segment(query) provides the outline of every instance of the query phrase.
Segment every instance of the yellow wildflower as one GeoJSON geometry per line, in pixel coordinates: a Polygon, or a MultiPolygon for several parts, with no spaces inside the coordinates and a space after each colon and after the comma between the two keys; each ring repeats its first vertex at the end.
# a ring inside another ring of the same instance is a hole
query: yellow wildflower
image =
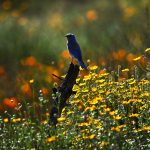
{"type": "Polygon", "coordinates": [[[150,95],[150,93],[148,92],[144,92],[140,95],[141,99],[143,97],[149,97],[150,95]]]}
{"type": "Polygon", "coordinates": [[[66,131],[65,131],[61,134],[66,135],[66,131]]]}
{"type": "Polygon", "coordinates": [[[93,66],[89,67],[89,70],[95,70],[99,67],[95,65],[96,66],[93,66]]]}
{"type": "Polygon", "coordinates": [[[134,79],[133,81],[128,83],[131,85],[132,85],[136,83],[136,81],[134,79]]]}
{"type": "Polygon", "coordinates": [[[147,107],[147,105],[144,105],[139,108],[141,110],[148,108],[147,107]]]}
{"type": "Polygon", "coordinates": [[[74,97],[75,99],[79,97],[79,93],[77,92],[74,97]]]}
{"type": "Polygon", "coordinates": [[[94,105],[98,103],[98,100],[96,98],[94,99],[93,100],[89,102],[89,104],[94,105]]]}
{"type": "Polygon", "coordinates": [[[99,90],[100,95],[101,94],[106,92],[103,90],[99,90]]]}
{"type": "Polygon", "coordinates": [[[56,137],[54,136],[50,136],[52,137],[47,138],[47,142],[51,142],[56,141],[56,137]]]}
{"type": "Polygon", "coordinates": [[[102,128],[102,125],[99,125],[95,127],[98,129],[102,128]]]}
{"type": "Polygon", "coordinates": [[[76,104],[80,102],[82,100],[76,99],[78,100],[73,100],[69,103],[73,104],[76,104]]]}
{"type": "Polygon", "coordinates": [[[102,73],[104,74],[100,74],[99,77],[104,77],[109,75],[109,73],[102,73]]]}
{"type": "Polygon", "coordinates": [[[73,111],[68,111],[67,113],[68,115],[73,113],[71,112],[73,111]]]}
{"type": "Polygon", "coordinates": [[[144,51],[146,52],[150,51],[150,48],[148,48],[144,51]]]}
{"type": "Polygon", "coordinates": [[[92,89],[92,92],[96,92],[97,90],[96,86],[95,88],[94,86],[92,89]]]}
{"type": "Polygon", "coordinates": [[[100,84],[100,87],[104,87],[108,85],[104,82],[103,84],[100,84]]]}
{"type": "Polygon", "coordinates": [[[99,74],[92,72],[94,73],[90,73],[92,77],[97,77],[98,75],[99,74]]]}
{"type": "Polygon", "coordinates": [[[91,79],[91,76],[89,75],[85,75],[87,76],[84,76],[83,80],[86,81],[91,79]]]}
{"type": "Polygon", "coordinates": [[[125,69],[123,69],[122,72],[128,72],[130,70],[127,68],[125,69]]]}
{"type": "Polygon", "coordinates": [[[30,84],[34,83],[34,79],[30,79],[32,80],[29,80],[30,84]]]}
{"type": "Polygon", "coordinates": [[[22,121],[21,120],[21,118],[17,118],[15,119],[16,118],[12,119],[13,124],[14,123],[22,121]]]}
{"type": "Polygon", "coordinates": [[[106,112],[108,112],[112,109],[108,108],[104,108],[105,113],[106,112]]]}
{"type": "Polygon", "coordinates": [[[61,118],[57,118],[58,123],[59,122],[61,122],[67,119],[64,117],[59,117],[61,118]]]}
{"type": "Polygon", "coordinates": [[[103,79],[99,79],[101,80],[96,80],[96,83],[102,83],[106,81],[103,79]]]}
{"type": "Polygon", "coordinates": [[[125,124],[115,127],[112,127],[111,130],[113,131],[120,132],[122,128],[126,126],[125,124]]]}
{"type": "Polygon", "coordinates": [[[116,127],[112,127],[111,130],[113,131],[120,132],[120,128],[118,126],[116,127]]]}
{"type": "Polygon", "coordinates": [[[84,123],[78,123],[79,128],[80,127],[84,126],[88,126],[90,124],[86,122],[82,122],[84,123]]]}
{"type": "Polygon", "coordinates": [[[131,103],[131,102],[135,103],[139,102],[140,103],[143,101],[139,99],[131,99],[127,102],[131,103]]]}
{"type": "Polygon", "coordinates": [[[141,59],[141,56],[138,57],[133,59],[135,61],[137,61],[141,59]]]}
{"type": "Polygon", "coordinates": [[[136,113],[134,114],[130,114],[129,117],[138,117],[140,115],[136,113]]]}
{"type": "Polygon", "coordinates": [[[4,123],[6,123],[10,120],[7,118],[5,118],[3,119],[4,123]]]}
{"type": "Polygon", "coordinates": [[[77,91],[80,90],[79,86],[77,86],[76,83],[73,87],[73,91],[77,91]]]}
{"type": "Polygon", "coordinates": [[[117,116],[113,116],[113,119],[118,120],[120,120],[122,117],[118,115],[117,116]]]}
{"type": "Polygon", "coordinates": [[[112,116],[116,114],[117,113],[117,109],[116,111],[111,111],[108,113],[112,116]]]}
{"type": "Polygon", "coordinates": [[[87,89],[83,89],[82,92],[85,93],[89,92],[89,90],[87,89]]]}
{"type": "Polygon", "coordinates": [[[64,112],[66,109],[67,108],[63,108],[62,111],[63,114],[64,112]]]}
{"type": "Polygon", "coordinates": [[[145,126],[144,125],[143,130],[150,131],[150,126],[145,126]]]}
{"type": "Polygon", "coordinates": [[[77,84],[80,80],[80,78],[77,78],[76,80],[77,84]]]}
{"type": "Polygon", "coordinates": [[[83,136],[84,139],[93,139],[95,136],[95,134],[93,134],[89,136],[83,136]]]}
{"type": "Polygon", "coordinates": [[[31,148],[30,150],[37,150],[35,148],[31,148]]]}
{"type": "Polygon", "coordinates": [[[66,74],[65,74],[60,77],[64,78],[66,77],[66,74]]]}
{"type": "Polygon", "coordinates": [[[91,117],[90,117],[87,119],[90,124],[98,124],[99,122],[99,120],[98,119],[94,119],[91,117]]]}
{"type": "Polygon", "coordinates": [[[85,133],[89,134],[91,132],[87,129],[80,130],[81,133],[85,133]]]}
{"type": "Polygon", "coordinates": [[[49,122],[47,120],[43,120],[41,123],[45,125],[46,124],[49,122]]]}
{"type": "Polygon", "coordinates": [[[90,106],[92,107],[86,107],[84,111],[88,111],[88,110],[92,111],[97,109],[98,108],[94,105],[90,106]]]}
{"type": "Polygon", "coordinates": [[[141,129],[136,129],[132,131],[136,133],[138,132],[141,132],[143,130],[141,129]]]}
{"type": "Polygon", "coordinates": [[[103,148],[108,145],[108,142],[102,141],[100,144],[100,148],[103,148]]]}
{"type": "Polygon", "coordinates": [[[87,84],[85,83],[80,83],[79,86],[83,86],[87,84]]]}
{"type": "Polygon", "coordinates": [[[66,125],[71,125],[72,123],[70,120],[66,122],[66,125]]]}
{"type": "Polygon", "coordinates": [[[93,139],[95,136],[95,134],[93,134],[89,136],[89,139],[93,139]]]}

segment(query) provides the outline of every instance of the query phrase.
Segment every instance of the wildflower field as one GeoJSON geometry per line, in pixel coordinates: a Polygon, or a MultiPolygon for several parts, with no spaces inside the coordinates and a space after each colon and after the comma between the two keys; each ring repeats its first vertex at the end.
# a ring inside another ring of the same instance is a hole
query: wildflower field
{"type": "MultiPolygon", "coordinates": [[[[29,104],[24,100],[24,111],[21,111],[22,107],[20,103],[15,107],[17,114],[10,114],[6,111],[3,113],[7,116],[6,118],[0,117],[1,129],[1,142],[0,140],[1,149],[53,149],[119,149],[125,149],[136,150],[143,149],[145,150],[150,148],[150,85],[150,81],[145,78],[139,78],[138,67],[134,67],[134,73],[131,77],[125,78],[130,71],[128,68],[122,70],[120,65],[117,71],[109,72],[105,70],[99,70],[98,66],[88,66],[89,73],[83,77],[81,76],[77,78],[76,83],[72,89],[77,93],[68,99],[68,106],[64,108],[60,118],[57,119],[58,123],[55,127],[48,122],[49,118],[49,100],[44,98],[43,93],[41,92],[38,99],[38,106],[29,104]]],[[[149,75],[150,71],[148,67],[145,75],[149,75]]],[[[145,51],[149,53],[150,47],[145,51]]],[[[14,102],[13,99],[11,99],[12,106],[14,102]]],[[[139,58],[134,59],[139,61],[139,58]]],[[[56,97],[52,96],[53,100],[56,97]]]]}
{"type": "Polygon", "coordinates": [[[85,150],[83,149],[96,150],[102,149],[110,150],[114,149],[119,150],[150,150],[150,38],[149,34],[150,28],[150,17],[149,0],[139,1],[121,1],[115,0],[111,1],[103,0],[95,0],[93,3],[87,0],[79,1],[56,0],[56,2],[49,0],[42,2],[38,0],[15,1],[7,0],[0,1],[0,139],[0,150],[65,150],[85,150]],[[73,87],[73,93],[67,100],[66,104],[57,120],[56,126],[50,121],[51,111],[55,100],[58,96],[58,105],[60,102],[60,92],[53,93],[53,89],[60,87],[65,78],[70,63],[79,64],[74,60],[72,61],[66,46],[66,40],[64,35],[69,32],[75,33],[81,48],[84,62],[87,66],[87,70],[80,67],[79,74],[73,87]]]}

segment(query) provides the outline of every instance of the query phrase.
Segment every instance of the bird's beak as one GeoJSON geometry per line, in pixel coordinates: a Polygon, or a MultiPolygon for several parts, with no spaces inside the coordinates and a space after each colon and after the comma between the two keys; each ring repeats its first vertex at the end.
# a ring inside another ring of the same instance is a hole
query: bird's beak
{"type": "Polygon", "coordinates": [[[67,35],[64,36],[67,37],[67,35]]]}

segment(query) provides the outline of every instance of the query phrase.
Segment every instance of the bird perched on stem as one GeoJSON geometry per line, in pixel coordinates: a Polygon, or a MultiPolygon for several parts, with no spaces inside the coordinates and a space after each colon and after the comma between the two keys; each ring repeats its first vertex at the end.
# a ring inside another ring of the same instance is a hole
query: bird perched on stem
{"type": "Polygon", "coordinates": [[[64,36],[67,37],[67,42],[68,40],[67,45],[67,47],[71,56],[73,57],[71,58],[74,58],[78,60],[79,64],[82,68],[87,69],[87,67],[84,63],[82,59],[82,55],[80,47],[78,43],[77,42],[75,35],[71,33],[69,33],[64,36]]]}

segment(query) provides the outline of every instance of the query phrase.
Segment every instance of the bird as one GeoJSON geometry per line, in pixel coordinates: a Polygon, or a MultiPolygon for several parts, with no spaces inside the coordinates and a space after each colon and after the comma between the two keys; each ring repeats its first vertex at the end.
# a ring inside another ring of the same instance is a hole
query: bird
{"type": "Polygon", "coordinates": [[[79,64],[82,68],[87,69],[87,67],[84,63],[82,57],[81,49],[76,39],[75,35],[71,33],[68,33],[64,36],[67,37],[67,47],[71,56],[72,56],[72,60],[73,58],[77,59],[79,64]]]}

